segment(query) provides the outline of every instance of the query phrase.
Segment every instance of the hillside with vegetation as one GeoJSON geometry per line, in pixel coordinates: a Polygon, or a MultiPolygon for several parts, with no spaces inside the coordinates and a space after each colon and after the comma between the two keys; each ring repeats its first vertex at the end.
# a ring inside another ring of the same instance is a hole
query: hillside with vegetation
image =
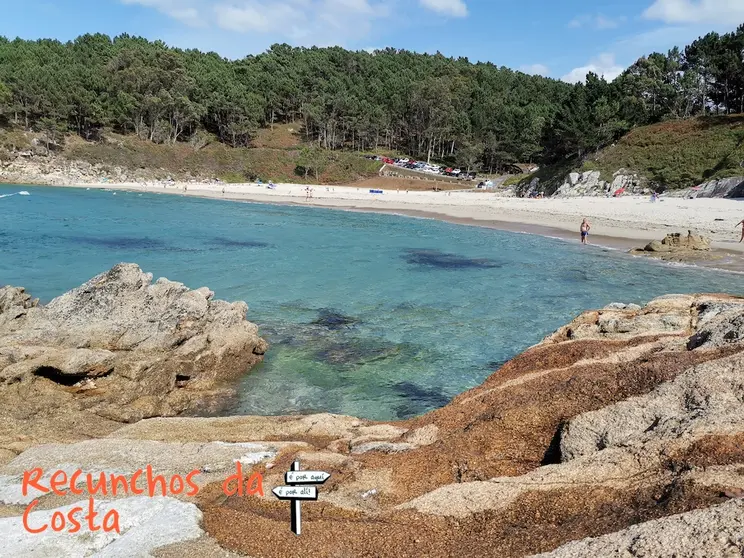
{"type": "Polygon", "coordinates": [[[744,115],[731,115],[727,116],[711,116],[682,120],[672,120],[631,130],[616,143],[591,156],[584,162],[582,170],[599,170],[603,179],[611,181],[613,174],[620,169],[644,177],[653,185],[680,188],[699,184],[703,181],[744,175],[744,115]]]}
{"type": "Polygon", "coordinates": [[[573,156],[542,167],[535,173],[510,177],[504,184],[525,192],[535,188],[534,179],[539,178],[539,190],[552,194],[567,180],[569,173],[583,174],[589,171],[598,171],[600,180],[610,184],[617,175],[636,176],[644,190],[660,192],[693,187],[708,181],[744,176],[744,115],[734,114],[668,120],[658,123],[634,128],[614,143],[582,157],[573,156]]]}
{"type": "Polygon", "coordinates": [[[59,143],[48,144],[46,134],[9,129],[0,129],[0,177],[5,170],[19,182],[39,182],[33,173],[24,171],[24,161],[48,160],[43,169],[60,171],[69,165],[90,169],[86,177],[125,182],[158,180],[207,181],[218,179],[228,183],[241,183],[259,180],[265,181],[343,184],[378,176],[381,164],[350,152],[325,150],[301,142],[293,131],[296,125],[288,124],[260,130],[256,134],[253,147],[232,147],[221,142],[158,144],[140,138],[133,134],[123,135],[108,129],[100,130],[96,141],[87,141],[76,135],[58,136],[59,143]],[[22,155],[14,158],[11,153],[22,155]]]}
{"type": "MultiPolygon", "coordinates": [[[[685,47],[643,57],[611,83],[591,73],[584,84],[573,85],[484,63],[391,49],[356,53],[339,48],[296,48],[280,44],[259,55],[231,61],[216,54],[171,48],[161,42],[128,36],[85,35],[66,43],[53,40],[28,41],[0,39],[0,127],[6,131],[0,158],[13,156],[13,142],[6,139],[20,132],[39,134],[47,149],[119,165],[158,165],[167,171],[210,171],[238,180],[268,173],[278,180],[287,176],[331,181],[370,174],[369,164],[351,154],[365,152],[396,152],[491,173],[517,162],[535,162],[549,168],[578,168],[594,164],[606,172],[625,156],[610,155],[626,148],[650,160],[637,162],[673,187],[684,185],[711,168],[720,173],[729,172],[733,153],[719,170],[700,152],[692,168],[685,149],[667,154],[645,148],[668,138],[672,144],[700,125],[685,123],[692,117],[744,113],[744,24],[731,34],[710,33],[685,47]],[[297,142],[268,148],[262,141],[291,122],[297,142]],[[661,132],[641,132],[637,127],[659,124],[661,132]],[[70,133],[84,140],[64,149],[70,133]]],[[[711,147],[710,157],[723,157],[726,146],[711,147]]]]}

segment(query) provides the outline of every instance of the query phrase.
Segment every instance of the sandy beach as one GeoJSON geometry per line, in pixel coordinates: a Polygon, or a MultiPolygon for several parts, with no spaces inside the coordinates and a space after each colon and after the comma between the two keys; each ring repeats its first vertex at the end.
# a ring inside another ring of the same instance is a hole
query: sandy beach
{"type": "Polygon", "coordinates": [[[578,229],[582,218],[587,217],[592,225],[590,239],[592,243],[625,250],[642,246],[652,240],[659,240],[669,233],[678,232],[686,234],[688,230],[711,238],[713,249],[726,255],[723,261],[709,263],[714,267],[741,269],[744,262],[744,243],[738,243],[741,231],[735,226],[744,216],[744,207],[740,200],[664,198],[653,204],[648,197],[630,196],[618,198],[556,198],[534,199],[505,197],[498,194],[475,191],[456,191],[448,192],[387,190],[374,194],[367,189],[337,186],[312,186],[312,199],[307,199],[306,186],[299,184],[277,184],[273,190],[264,184],[172,183],[129,184],[107,183],[81,185],[77,187],[182,195],[251,202],[289,204],[350,210],[380,212],[441,219],[453,222],[563,238],[578,242],[578,229]]]}

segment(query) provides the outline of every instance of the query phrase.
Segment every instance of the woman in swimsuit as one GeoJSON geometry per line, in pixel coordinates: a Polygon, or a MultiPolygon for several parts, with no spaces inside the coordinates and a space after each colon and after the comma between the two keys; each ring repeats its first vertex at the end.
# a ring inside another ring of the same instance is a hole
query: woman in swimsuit
{"type": "Polygon", "coordinates": [[[580,227],[581,237],[581,244],[588,244],[587,238],[590,230],[591,226],[586,218],[584,218],[580,227]]]}
{"type": "Polygon", "coordinates": [[[740,224],[742,227],[742,233],[740,241],[739,241],[740,243],[744,241],[744,220],[743,220],[735,226],[737,226],[737,228],[740,224]]]}

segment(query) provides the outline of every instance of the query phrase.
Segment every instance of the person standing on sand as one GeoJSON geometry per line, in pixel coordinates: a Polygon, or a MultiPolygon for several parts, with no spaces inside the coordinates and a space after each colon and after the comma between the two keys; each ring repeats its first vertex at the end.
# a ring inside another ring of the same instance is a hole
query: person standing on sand
{"type": "Polygon", "coordinates": [[[588,220],[584,218],[580,227],[581,237],[581,244],[588,244],[587,238],[590,230],[591,226],[588,220]]]}
{"type": "Polygon", "coordinates": [[[744,220],[743,220],[735,226],[737,226],[737,228],[740,224],[742,227],[742,233],[741,238],[739,242],[740,243],[744,241],[744,220]]]}

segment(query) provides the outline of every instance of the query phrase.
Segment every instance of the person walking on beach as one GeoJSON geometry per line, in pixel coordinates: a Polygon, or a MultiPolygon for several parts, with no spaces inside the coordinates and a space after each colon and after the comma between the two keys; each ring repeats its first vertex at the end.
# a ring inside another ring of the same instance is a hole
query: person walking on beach
{"type": "Polygon", "coordinates": [[[581,244],[589,244],[587,239],[591,226],[588,220],[584,218],[580,227],[581,239],[581,244]]]}
{"type": "Polygon", "coordinates": [[[740,243],[744,241],[744,220],[743,220],[735,226],[737,226],[737,228],[740,224],[742,227],[742,233],[741,238],[739,242],[740,243]]]}

